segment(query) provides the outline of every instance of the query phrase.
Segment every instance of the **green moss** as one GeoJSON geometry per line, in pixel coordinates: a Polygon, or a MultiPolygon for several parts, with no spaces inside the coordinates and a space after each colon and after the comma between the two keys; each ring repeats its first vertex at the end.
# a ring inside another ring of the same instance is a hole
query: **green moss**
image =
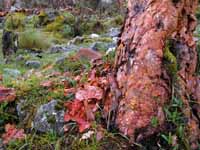
{"type": "Polygon", "coordinates": [[[68,24],[73,25],[75,22],[75,18],[71,13],[67,12],[63,12],[62,14],[61,12],[61,17],[62,15],[65,19],[65,22],[68,24]]]}
{"type": "Polygon", "coordinates": [[[26,31],[19,34],[19,48],[28,49],[34,49],[39,50],[37,49],[41,50],[48,49],[51,45],[50,39],[48,39],[45,35],[38,31],[30,30],[31,31],[26,31]]]}
{"type": "Polygon", "coordinates": [[[122,25],[124,21],[124,19],[122,15],[118,15],[114,18],[113,23],[116,25],[122,25]]]}
{"type": "MultiPolygon", "coordinates": [[[[8,144],[6,149],[9,150],[20,150],[18,149],[24,150],[28,149],[29,150],[49,150],[54,149],[54,147],[59,139],[58,135],[56,133],[52,132],[47,132],[49,133],[41,134],[37,135],[36,133],[31,134],[27,134],[25,139],[23,140],[14,140],[12,141],[8,144]]],[[[58,150],[60,149],[56,149],[54,150],[58,150]]]]}
{"type": "Polygon", "coordinates": [[[39,21],[39,17],[36,15],[32,15],[34,16],[30,16],[29,19],[27,16],[26,21],[26,28],[33,28],[37,27],[37,25],[39,21]]]}
{"type": "Polygon", "coordinates": [[[62,37],[67,38],[73,36],[74,36],[74,31],[72,27],[68,24],[67,24],[64,16],[58,16],[53,22],[47,25],[45,30],[49,32],[56,32],[60,34],[62,39],[62,37]]]}
{"type": "Polygon", "coordinates": [[[178,67],[177,63],[176,56],[174,56],[174,54],[170,51],[169,44],[167,44],[164,50],[164,59],[166,60],[166,64],[165,64],[169,73],[173,75],[175,75],[177,73],[178,67]]]}
{"type": "Polygon", "coordinates": [[[22,13],[11,13],[6,16],[6,20],[4,26],[5,29],[8,30],[12,30],[23,31],[25,26],[25,20],[26,16],[22,13]]]}
{"type": "Polygon", "coordinates": [[[51,23],[46,26],[46,31],[52,31],[50,32],[54,31],[58,31],[62,30],[65,19],[63,16],[59,16],[55,18],[57,19],[53,20],[55,21],[51,23]]]}
{"type": "Polygon", "coordinates": [[[199,21],[200,18],[200,7],[199,5],[196,12],[196,16],[199,21]]]}
{"type": "Polygon", "coordinates": [[[151,121],[151,125],[154,127],[157,127],[159,123],[158,118],[156,117],[152,117],[151,121]]]}
{"type": "Polygon", "coordinates": [[[50,123],[55,124],[56,122],[56,117],[53,115],[47,115],[47,119],[48,123],[50,123]]]}
{"type": "Polygon", "coordinates": [[[62,37],[66,38],[74,36],[74,31],[72,27],[66,24],[67,25],[64,25],[62,30],[61,31],[62,37]]]}
{"type": "Polygon", "coordinates": [[[117,15],[116,17],[112,18],[110,18],[103,20],[103,25],[108,29],[111,27],[118,27],[122,25],[123,25],[124,19],[125,18],[121,15],[117,15]]]}
{"type": "Polygon", "coordinates": [[[81,71],[79,70],[83,67],[82,66],[81,62],[76,60],[70,59],[66,59],[63,63],[59,64],[56,64],[56,67],[60,68],[58,69],[64,72],[67,71],[73,71],[71,72],[81,71]]]}
{"type": "Polygon", "coordinates": [[[84,22],[80,23],[79,30],[80,34],[84,34],[97,33],[101,33],[105,31],[104,25],[99,21],[95,19],[94,20],[90,19],[92,20],[82,21],[84,22]]]}
{"type": "Polygon", "coordinates": [[[40,11],[40,12],[38,16],[38,23],[37,24],[41,26],[46,25],[49,21],[48,20],[48,16],[44,10],[40,11]]]}
{"type": "Polygon", "coordinates": [[[63,62],[55,64],[55,67],[59,69],[60,71],[64,72],[68,71],[74,73],[74,74],[78,74],[82,72],[81,71],[85,70],[89,70],[91,66],[90,67],[90,62],[86,59],[77,59],[73,57],[75,56],[70,56],[66,58],[63,62]]]}

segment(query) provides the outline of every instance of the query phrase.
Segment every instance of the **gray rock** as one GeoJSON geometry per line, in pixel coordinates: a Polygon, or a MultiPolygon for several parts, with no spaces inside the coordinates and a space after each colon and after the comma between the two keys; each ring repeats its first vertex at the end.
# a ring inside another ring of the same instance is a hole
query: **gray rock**
{"type": "Polygon", "coordinates": [[[38,131],[43,133],[45,132],[54,131],[59,134],[62,135],[64,132],[64,127],[63,129],[64,123],[64,110],[56,110],[55,106],[57,105],[57,101],[56,100],[52,100],[52,101],[48,103],[43,105],[37,110],[36,115],[33,122],[33,128],[38,131]]]}
{"type": "Polygon", "coordinates": [[[22,61],[25,59],[23,55],[18,55],[16,58],[16,60],[17,62],[22,61]]]}
{"type": "Polygon", "coordinates": [[[3,76],[4,78],[9,77],[16,78],[20,76],[21,74],[21,72],[19,70],[15,69],[6,68],[4,69],[3,70],[3,76]]]}
{"type": "Polygon", "coordinates": [[[17,113],[19,117],[19,119],[22,123],[23,121],[27,115],[27,113],[23,108],[26,102],[25,100],[20,100],[17,104],[16,111],[17,109],[17,113]]]}
{"type": "Polygon", "coordinates": [[[39,61],[28,61],[24,64],[28,67],[31,68],[35,68],[36,69],[40,67],[41,66],[41,62],[39,61]]]}
{"type": "Polygon", "coordinates": [[[108,30],[107,36],[112,37],[118,37],[118,36],[120,33],[120,29],[118,28],[111,28],[110,30],[109,28],[109,32],[108,30]]]}
{"type": "Polygon", "coordinates": [[[3,29],[3,23],[0,22],[0,29],[3,29]]]}
{"type": "Polygon", "coordinates": [[[83,42],[84,41],[84,37],[80,36],[76,36],[76,37],[69,41],[68,44],[68,45],[79,44],[83,42]]]}
{"type": "Polygon", "coordinates": [[[93,39],[101,37],[100,36],[100,35],[93,33],[88,36],[93,39]]]}
{"type": "Polygon", "coordinates": [[[21,0],[15,0],[14,8],[15,7],[18,9],[25,8],[26,7],[25,3],[21,0]]]}
{"type": "Polygon", "coordinates": [[[96,51],[101,51],[99,50],[103,51],[106,51],[110,48],[116,47],[117,45],[118,44],[114,41],[109,43],[101,42],[96,42],[92,44],[91,44],[90,48],[96,51]]]}
{"type": "Polygon", "coordinates": [[[64,62],[67,58],[67,56],[64,56],[57,58],[55,63],[58,64],[63,64],[64,62]]]}
{"type": "Polygon", "coordinates": [[[78,46],[72,44],[70,45],[55,45],[51,47],[48,51],[51,53],[55,53],[68,52],[76,50],[80,49],[79,48],[78,46]]]}

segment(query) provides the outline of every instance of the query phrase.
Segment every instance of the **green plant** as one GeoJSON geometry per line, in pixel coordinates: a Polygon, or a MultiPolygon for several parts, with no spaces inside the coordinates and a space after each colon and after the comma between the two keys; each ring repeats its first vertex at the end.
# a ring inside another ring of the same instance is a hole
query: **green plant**
{"type": "Polygon", "coordinates": [[[60,71],[64,72],[68,71],[73,73],[76,74],[77,74],[84,70],[86,71],[89,70],[90,66],[91,68],[90,62],[86,59],[76,59],[70,56],[66,58],[63,62],[55,64],[55,68],[56,66],[60,71]]]}
{"type": "Polygon", "coordinates": [[[26,16],[22,13],[11,13],[6,16],[6,20],[4,25],[4,29],[8,30],[12,30],[23,31],[23,30],[25,26],[25,20],[26,16]]]}
{"type": "Polygon", "coordinates": [[[188,140],[186,134],[186,129],[185,127],[186,125],[184,113],[183,114],[182,110],[184,106],[182,101],[178,96],[174,96],[174,94],[172,97],[171,104],[170,104],[166,107],[164,109],[166,115],[167,123],[170,127],[171,125],[171,130],[165,132],[161,134],[162,140],[163,138],[167,145],[163,144],[164,147],[164,145],[170,149],[176,150],[181,149],[186,149],[188,150],[189,148],[188,140]],[[173,144],[176,143],[175,145],[173,144]]]}
{"type": "Polygon", "coordinates": [[[178,66],[177,62],[176,57],[170,50],[170,46],[169,41],[166,45],[165,49],[164,50],[164,59],[166,60],[165,64],[167,68],[167,70],[170,74],[174,76],[174,74],[175,76],[178,70],[178,66]]]}
{"type": "Polygon", "coordinates": [[[72,37],[74,36],[74,32],[72,27],[71,26],[66,24],[65,26],[64,24],[62,31],[61,29],[61,33],[63,37],[63,38],[67,38],[72,37]]]}
{"type": "Polygon", "coordinates": [[[178,99],[180,98],[174,97],[173,96],[172,103],[172,104],[167,107],[164,108],[166,115],[168,121],[174,123],[172,124],[178,125],[184,123],[184,116],[181,110],[183,106],[183,104],[182,100],[178,99]]]}
{"type": "Polygon", "coordinates": [[[48,39],[45,35],[38,31],[30,30],[23,32],[19,34],[19,48],[26,49],[34,49],[39,50],[48,49],[51,45],[50,39],[48,39]]]}
{"type": "Polygon", "coordinates": [[[22,150],[26,149],[33,150],[43,150],[45,149],[50,150],[55,148],[56,146],[56,144],[59,139],[58,135],[54,132],[52,132],[54,131],[43,134],[37,135],[36,133],[28,134],[25,139],[26,140],[15,140],[10,142],[7,146],[7,150],[22,150]]]}
{"type": "Polygon", "coordinates": [[[151,125],[154,127],[157,127],[159,122],[158,123],[158,118],[156,117],[152,117],[151,121],[151,125]]]}
{"type": "Polygon", "coordinates": [[[100,142],[98,142],[95,136],[93,136],[89,139],[85,140],[81,140],[79,139],[74,141],[72,148],[72,150],[100,150],[100,142]]]}
{"type": "Polygon", "coordinates": [[[170,133],[169,131],[168,135],[162,134],[161,135],[162,138],[166,141],[168,145],[172,145],[173,140],[172,135],[171,131],[170,133]]]}

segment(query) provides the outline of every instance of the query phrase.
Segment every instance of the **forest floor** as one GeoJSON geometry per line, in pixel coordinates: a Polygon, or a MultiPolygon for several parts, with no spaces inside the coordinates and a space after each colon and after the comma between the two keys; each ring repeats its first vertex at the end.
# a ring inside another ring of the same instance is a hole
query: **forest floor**
{"type": "MultiPolygon", "coordinates": [[[[13,96],[0,101],[0,150],[95,150],[109,150],[148,149],[152,150],[161,149],[177,149],[173,142],[175,137],[183,138],[182,142],[184,143],[184,124],[177,124],[178,133],[167,131],[154,136],[153,139],[140,143],[135,143],[134,148],[128,143],[129,139],[121,134],[116,130],[106,130],[105,122],[102,118],[100,109],[94,113],[95,120],[90,123],[90,127],[80,132],[81,128],[74,120],[66,122],[64,118],[67,107],[67,103],[75,99],[77,90],[82,85],[90,81],[90,71],[93,65],[92,59],[102,58],[104,64],[108,64],[112,66],[114,62],[114,54],[120,29],[123,23],[123,16],[119,14],[115,14],[102,16],[98,14],[90,15],[86,18],[77,16],[75,14],[61,11],[57,12],[50,10],[46,11],[41,11],[37,14],[28,15],[23,13],[16,13],[8,14],[4,19],[4,23],[0,23],[0,36],[2,37],[3,33],[3,29],[8,29],[18,34],[18,51],[7,59],[7,63],[0,52],[0,74],[1,78],[0,89],[0,94],[4,94],[6,87],[14,93],[5,93],[13,96]]],[[[178,123],[181,118],[181,112],[176,109],[167,109],[172,111],[168,111],[169,121],[178,123]]],[[[180,100],[173,99],[172,105],[177,108],[181,107],[180,100]]],[[[198,27],[195,33],[196,37],[200,36],[200,27],[198,27]]],[[[156,126],[156,118],[151,124],[156,126]]],[[[1,48],[3,43],[0,43],[1,48]]]]}

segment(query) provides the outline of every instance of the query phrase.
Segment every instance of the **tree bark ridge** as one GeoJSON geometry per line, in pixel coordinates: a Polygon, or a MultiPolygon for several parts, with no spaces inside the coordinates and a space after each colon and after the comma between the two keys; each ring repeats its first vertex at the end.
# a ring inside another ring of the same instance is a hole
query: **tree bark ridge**
{"type": "MultiPolygon", "coordinates": [[[[172,40],[175,53],[180,68],[178,72],[178,83],[180,86],[179,93],[183,100],[187,111],[190,107],[187,95],[191,95],[199,101],[198,95],[194,86],[198,86],[196,78],[194,75],[196,70],[197,58],[196,45],[192,34],[196,26],[196,20],[194,15],[197,4],[197,0],[181,0],[177,1],[167,0],[128,0],[128,13],[118,45],[115,62],[116,76],[119,88],[122,92],[122,98],[120,101],[116,120],[116,124],[121,132],[129,136],[134,140],[143,138],[141,137],[152,135],[157,130],[151,125],[151,121],[154,117],[158,118],[160,128],[164,123],[164,115],[163,108],[169,101],[171,93],[170,76],[165,67],[163,62],[164,56],[164,50],[166,46],[167,40],[172,40]],[[193,84],[191,86],[191,80],[193,84]]],[[[199,130],[197,122],[191,115],[191,109],[185,114],[189,120],[188,126],[192,124],[192,130],[199,134],[199,130]]],[[[199,138],[197,134],[195,139],[199,138]]]]}

